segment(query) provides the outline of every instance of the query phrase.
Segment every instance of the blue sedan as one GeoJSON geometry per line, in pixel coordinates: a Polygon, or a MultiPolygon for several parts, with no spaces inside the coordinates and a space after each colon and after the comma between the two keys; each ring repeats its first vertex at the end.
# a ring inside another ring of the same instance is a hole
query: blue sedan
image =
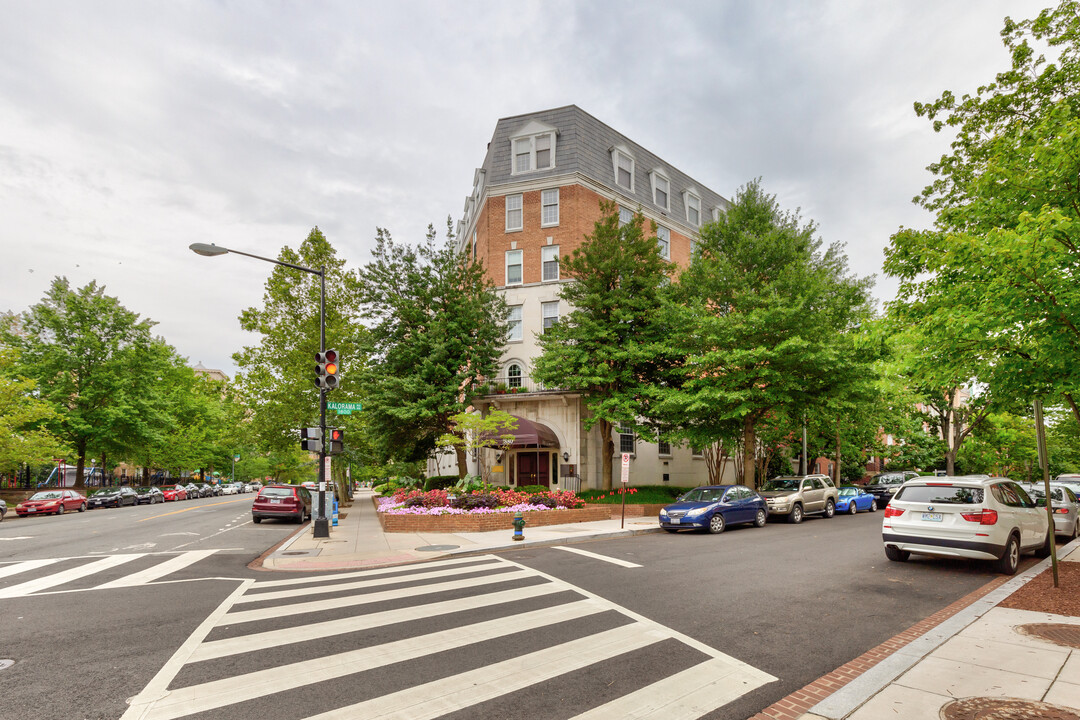
{"type": "Polygon", "coordinates": [[[659,514],[660,526],[670,533],[683,529],[705,529],[714,534],[722,533],[728,524],[751,523],[758,527],[764,527],[768,513],[766,501],[754,491],[743,485],[700,486],[683,495],[677,502],[662,509],[659,514]]]}
{"type": "Polygon", "coordinates": [[[836,513],[847,513],[853,515],[861,511],[875,512],[877,508],[877,503],[874,495],[860,488],[852,486],[840,486],[839,491],[839,496],[836,506],[836,513]]]}

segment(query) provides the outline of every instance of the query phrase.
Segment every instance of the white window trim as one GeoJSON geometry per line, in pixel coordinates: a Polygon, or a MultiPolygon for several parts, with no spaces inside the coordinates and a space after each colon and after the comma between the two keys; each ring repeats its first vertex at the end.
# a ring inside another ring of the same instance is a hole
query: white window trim
{"type": "Polygon", "coordinates": [[[623,432],[624,426],[616,426],[614,430],[616,437],[615,447],[617,455],[627,452],[632,456],[636,456],[637,441],[638,441],[637,433],[631,428],[629,428],[630,432],[623,432]],[[622,450],[622,436],[629,435],[631,438],[632,449],[628,451],[622,450]]]}
{"type": "Polygon", "coordinates": [[[561,309],[559,303],[556,299],[555,301],[541,301],[541,323],[540,330],[542,335],[548,329],[545,325],[545,321],[552,316],[546,315],[544,313],[546,308],[549,307],[554,306],[557,314],[553,316],[556,324],[561,317],[561,309]]]}
{"type": "Polygon", "coordinates": [[[541,251],[541,282],[555,282],[560,279],[559,252],[559,245],[552,245],[550,246],[542,246],[541,251]],[[553,250],[555,258],[555,269],[556,277],[548,279],[544,277],[544,271],[546,263],[551,261],[545,261],[545,254],[550,254],[553,250]]]}
{"type": "Polygon", "coordinates": [[[671,182],[667,173],[662,170],[654,169],[649,173],[653,203],[664,210],[666,212],[670,212],[671,188],[671,182]],[[666,204],[661,205],[656,199],[656,195],[658,187],[658,180],[663,180],[666,184],[666,204]]]}
{"type": "Polygon", "coordinates": [[[523,265],[523,250],[510,250],[505,252],[505,259],[504,278],[506,286],[517,285],[522,285],[524,280],[523,265]],[[522,267],[521,280],[512,283],[509,279],[509,267],[513,265],[518,265],[522,267]],[[511,256],[516,254],[516,255],[520,260],[516,263],[511,263],[510,260],[511,256]]]}
{"type": "Polygon", "coordinates": [[[513,342],[523,342],[524,337],[523,326],[523,305],[509,305],[510,310],[516,308],[518,311],[518,317],[516,321],[517,325],[518,337],[512,337],[510,327],[511,319],[509,315],[507,317],[508,327],[506,340],[508,343],[513,342]]]}
{"type": "Polygon", "coordinates": [[[610,151],[613,167],[615,186],[619,188],[628,189],[631,193],[635,192],[636,161],[629,149],[622,145],[612,146],[610,151]],[[626,157],[630,162],[630,187],[627,188],[619,183],[619,166],[618,159],[620,154],[626,157]]]}
{"type": "Polygon", "coordinates": [[[693,188],[683,191],[684,207],[684,211],[687,224],[699,228],[702,223],[702,205],[700,193],[693,188]],[[689,216],[691,197],[697,201],[698,219],[696,223],[690,220],[690,214],[689,216]]]}
{"type": "Polygon", "coordinates": [[[666,240],[666,249],[661,249],[661,256],[666,260],[670,260],[671,250],[671,233],[670,229],[662,225],[657,225],[657,229],[658,247],[659,245],[659,237],[662,231],[666,232],[667,235],[666,240]]]}
{"type": "Polygon", "coordinates": [[[556,188],[549,188],[541,190],[541,227],[557,227],[560,223],[560,211],[561,195],[560,190],[557,186],[556,188]],[[554,192],[555,196],[555,218],[554,222],[544,222],[544,208],[546,207],[544,201],[544,194],[554,192]]]}
{"type": "Polygon", "coordinates": [[[523,231],[524,223],[524,206],[522,193],[509,194],[505,196],[506,199],[504,203],[505,209],[505,232],[516,232],[523,231]],[[516,210],[520,215],[520,225],[516,227],[511,227],[509,218],[511,210],[510,205],[510,199],[515,197],[519,199],[519,206],[516,210]]]}
{"type": "Polygon", "coordinates": [[[524,175],[530,173],[555,169],[557,133],[554,129],[547,131],[514,136],[510,138],[510,153],[511,175],[524,175]],[[536,139],[543,136],[550,136],[550,160],[549,165],[542,167],[537,167],[536,158],[536,139]],[[526,170],[517,170],[515,145],[517,141],[527,140],[529,144],[529,160],[530,168],[526,170]]]}

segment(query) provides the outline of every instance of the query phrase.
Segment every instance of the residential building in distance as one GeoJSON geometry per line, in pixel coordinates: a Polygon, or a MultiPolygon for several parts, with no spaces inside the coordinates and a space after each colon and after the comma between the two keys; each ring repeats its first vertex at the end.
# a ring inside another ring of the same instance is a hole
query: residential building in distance
{"type": "Polygon", "coordinates": [[[201,362],[192,367],[193,372],[200,375],[204,375],[215,381],[225,382],[230,380],[223,370],[206,368],[201,362]]]}
{"type": "MultiPolygon", "coordinates": [[[[537,337],[572,309],[558,299],[562,282],[558,260],[579,246],[601,215],[600,201],[616,202],[626,220],[638,211],[657,225],[656,236],[663,256],[685,267],[701,226],[715,219],[729,204],[724,197],[574,105],[499,119],[482,165],[476,171],[456,234],[462,250],[481,261],[511,310],[508,333],[495,388],[477,399],[476,410],[501,409],[520,419],[514,446],[504,453],[489,452],[484,464],[492,481],[513,485],[542,485],[554,488],[599,488],[601,481],[601,441],[597,427],[586,433],[581,422],[587,411],[580,397],[571,390],[543,387],[531,378],[533,362],[540,352],[537,337]]],[[[619,478],[621,452],[631,455],[630,482],[634,485],[659,484],[700,485],[709,479],[703,458],[691,448],[645,442],[632,433],[615,431],[615,483],[619,478]]],[[[470,472],[476,472],[475,459],[470,459],[470,472]]]]}

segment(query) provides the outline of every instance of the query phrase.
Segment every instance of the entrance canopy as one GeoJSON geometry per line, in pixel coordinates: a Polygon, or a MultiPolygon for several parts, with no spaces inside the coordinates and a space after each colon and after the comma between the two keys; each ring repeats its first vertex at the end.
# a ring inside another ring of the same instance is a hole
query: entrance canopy
{"type": "MultiPolygon", "coordinates": [[[[505,433],[514,435],[514,442],[508,447],[512,449],[523,448],[559,448],[559,442],[554,432],[546,425],[517,416],[512,416],[517,423],[516,429],[505,433]]],[[[497,439],[497,435],[491,434],[492,439],[497,439]]]]}

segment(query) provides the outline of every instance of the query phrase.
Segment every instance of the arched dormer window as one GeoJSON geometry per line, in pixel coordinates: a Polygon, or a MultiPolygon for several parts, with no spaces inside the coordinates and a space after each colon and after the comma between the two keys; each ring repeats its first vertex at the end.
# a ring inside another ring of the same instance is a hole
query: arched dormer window
{"type": "Polygon", "coordinates": [[[511,388],[518,388],[522,387],[523,378],[523,374],[521,365],[517,363],[512,363],[508,366],[507,373],[507,386],[511,388]]]}

